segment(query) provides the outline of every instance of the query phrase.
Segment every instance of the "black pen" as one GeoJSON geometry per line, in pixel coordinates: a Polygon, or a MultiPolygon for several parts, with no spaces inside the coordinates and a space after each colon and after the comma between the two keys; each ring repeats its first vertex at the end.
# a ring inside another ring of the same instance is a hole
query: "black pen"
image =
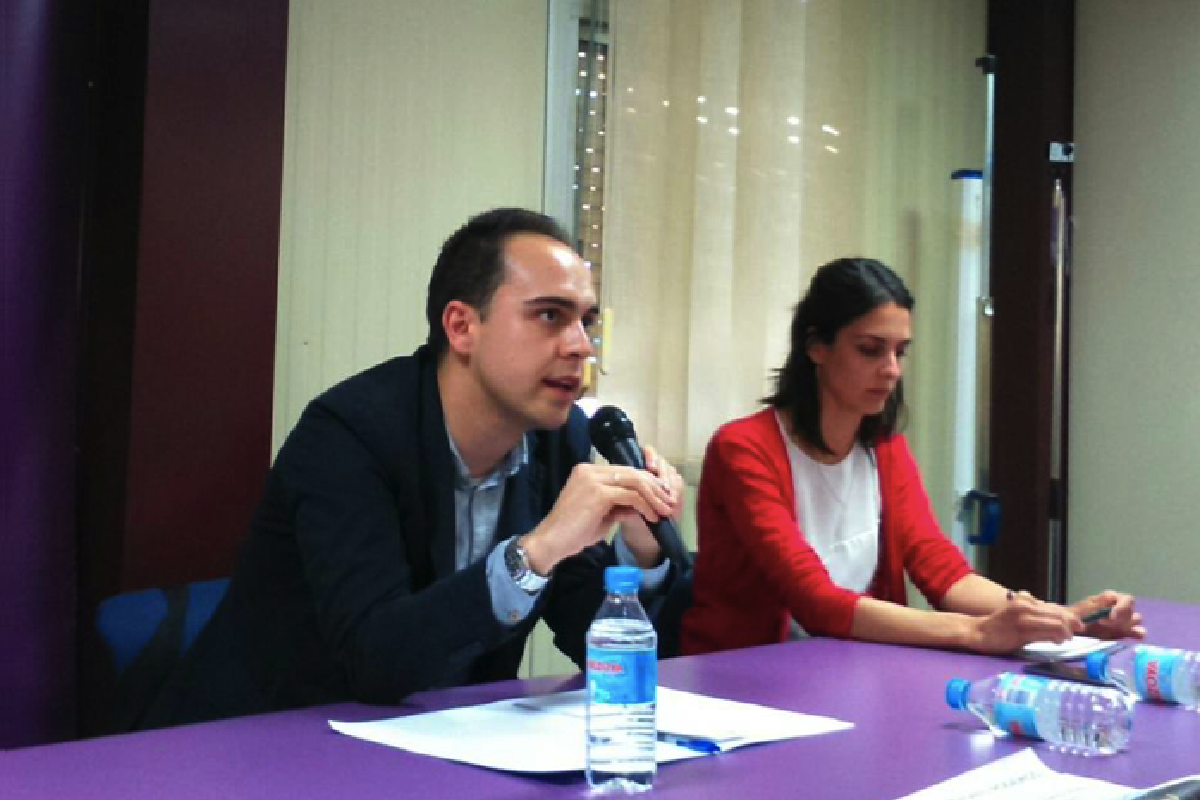
{"type": "Polygon", "coordinates": [[[1081,621],[1086,625],[1092,624],[1108,617],[1111,613],[1113,606],[1109,606],[1093,612],[1081,617],[1081,621]]]}

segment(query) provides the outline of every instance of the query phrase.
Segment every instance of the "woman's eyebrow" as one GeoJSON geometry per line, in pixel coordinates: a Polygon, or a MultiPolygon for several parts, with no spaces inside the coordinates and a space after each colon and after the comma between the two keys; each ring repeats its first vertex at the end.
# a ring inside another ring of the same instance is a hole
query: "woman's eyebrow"
{"type": "Polygon", "coordinates": [[[880,343],[886,343],[890,341],[894,341],[902,345],[909,345],[912,341],[911,337],[902,339],[892,339],[888,337],[876,334],[866,333],[857,334],[857,338],[861,340],[864,339],[880,343]]]}

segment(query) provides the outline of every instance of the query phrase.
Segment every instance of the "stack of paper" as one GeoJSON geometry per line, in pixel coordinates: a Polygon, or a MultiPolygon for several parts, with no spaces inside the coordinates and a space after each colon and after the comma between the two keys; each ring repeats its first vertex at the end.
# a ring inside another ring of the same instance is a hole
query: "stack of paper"
{"type": "Polygon", "coordinates": [[[1025,645],[1017,651],[1019,657],[1035,661],[1063,661],[1083,658],[1093,652],[1108,650],[1122,646],[1122,642],[1118,640],[1105,640],[1084,636],[1075,636],[1060,644],[1049,642],[1036,642],[1025,645]]]}
{"type": "Polygon", "coordinates": [[[907,796],[900,800],[1122,800],[1131,794],[1128,788],[1100,780],[1056,772],[1045,766],[1031,749],[1026,749],[907,796]]]}
{"type": "MultiPolygon", "coordinates": [[[[361,723],[328,722],[339,733],[417,753],[500,770],[539,773],[576,771],[585,769],[585,691],[579,691],[505,700],[482,705],[361,723]]],[[[747,745],[839,731],[853,727],[850,723],[826,717],[808,715],[659,687],[657,714],[659,732],[713,744],[713,750],[727,750],[747,745]]],[[[660,740],[657,755],[659,763],[698,757],[703,752],[660,740]]]]}

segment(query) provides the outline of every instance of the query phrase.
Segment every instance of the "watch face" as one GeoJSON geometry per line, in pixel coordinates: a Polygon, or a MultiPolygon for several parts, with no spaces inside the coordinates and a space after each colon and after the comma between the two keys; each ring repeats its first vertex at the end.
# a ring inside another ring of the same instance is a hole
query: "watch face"
{"type": "Polygon", "coordinates": [[[505,548],[504,555],[505,566],[511,578],[518,587],[531,594],[535,594],[543,588],[549,579],[534,572],[523,549],[517,543],[516,538],[505,548]]]}
{"type": "Polygon", "coordinates": [[[504,558],[506,568],[510,575],[516,580],[520,580],[529,571],[514,539],[505,549],[504,558]]]}

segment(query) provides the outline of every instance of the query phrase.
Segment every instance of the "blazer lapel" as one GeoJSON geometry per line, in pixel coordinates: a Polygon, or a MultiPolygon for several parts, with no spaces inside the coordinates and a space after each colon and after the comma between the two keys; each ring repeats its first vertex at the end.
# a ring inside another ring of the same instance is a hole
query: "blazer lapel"
{"type": "Polygon", "coordinates": [[[430,358],[421,368],[420,409],[421,422],[420,439],[420,457],[427,468],[421,471],[427,475],[423,494],[429,511],[425,533],[428,540],[435,574],[439,579],[455,572],[455,532],[456,520],[454,498],[455,467],[449,446],[438,388],[434,359],[430,358]]]}

